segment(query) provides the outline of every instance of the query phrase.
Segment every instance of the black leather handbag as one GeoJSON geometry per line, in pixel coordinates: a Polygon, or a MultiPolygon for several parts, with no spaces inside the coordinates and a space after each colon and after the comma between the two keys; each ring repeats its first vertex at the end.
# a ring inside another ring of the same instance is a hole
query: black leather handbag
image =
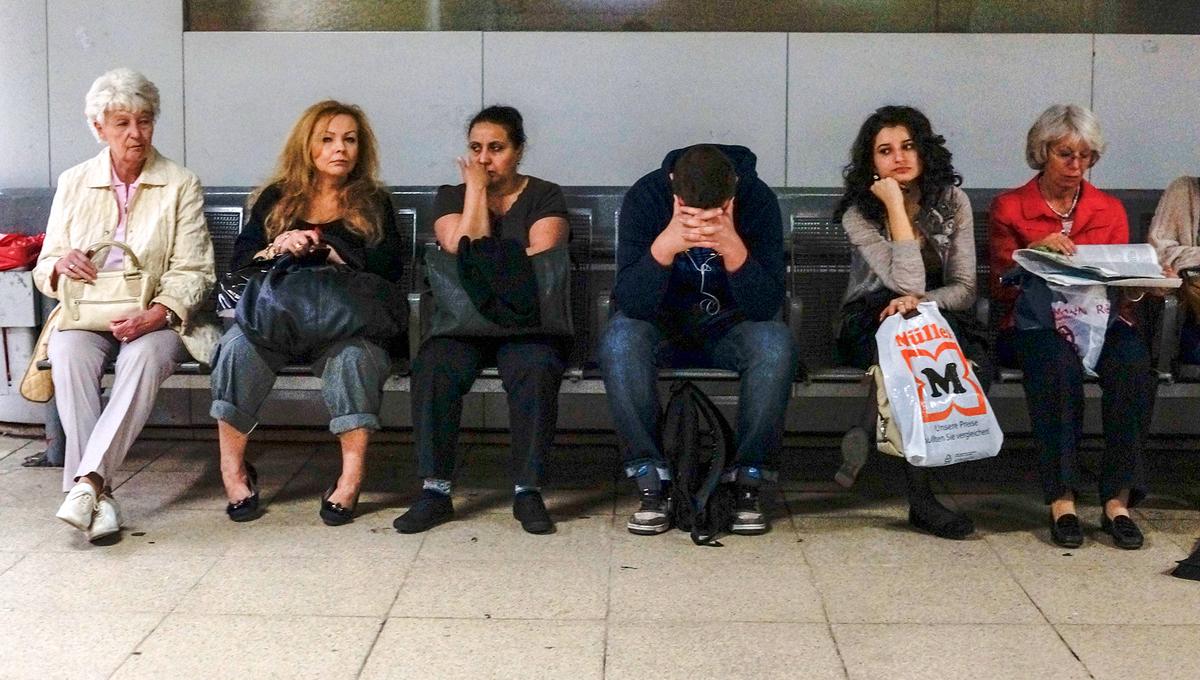
{"type": "Polygon", "coordinates": [[[433,310],[428,328],[421,340],[441,336],[500,337],[533,334],[568,336],[574,334],[570,298],[570,279],[571,265],[568,246],[560,246],[529,257],[536,278],[540,322],[534,326],[503,326],[485,317],[475,305],[462,284],[457,256],[431,245],[425,250],[424,271],[433,299],[433,310]]]}
{"type": "Polygon", "coordinates": [[[404,331],[406,322],[405,297],[396,285],[373,273],[358,271],[346,266],[325,263],[323,259],[306,258],[300,259],[286,255],[277,259],[266,273],[249,277],[236,307],[236,321],[248,338],[256,345],[301,360],[313,360],[335,342],[355,337],[364,337],[388,348],[404,331]]]}
{"type": "Polygon", "coordinates": [[[217,316],[223,319],[233,319],[239,302],[250,279],[264,275],[271,270],[277,258],[268,260],[255,260],[237,269],[226,272],[219,277],[216,284],[216,302],[217,316]]]}

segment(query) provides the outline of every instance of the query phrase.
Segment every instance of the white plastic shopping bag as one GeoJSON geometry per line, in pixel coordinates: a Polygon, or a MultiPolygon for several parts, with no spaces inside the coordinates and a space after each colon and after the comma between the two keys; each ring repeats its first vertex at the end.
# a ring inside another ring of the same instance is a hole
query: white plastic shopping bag
{"type": "Polygon", "coordinates": [[[894,314],[885,319],[876,334],[880,365],[893,419],[899,430],[906,459],[915,466],[934,467],[995,456],[1002,447],[1003,436],[973,366],[967,359],[949,325],[932,302],[921,302],[916,314],[907,319],[901,314],[894,314]]]}
{"type": "Polygon", "coordinates": [[[1087,375],[1096,377],[1094,370],[1102,351],[1109,323],[1111,304],[1108,297],[1108,290],[1104,285],[1069,286],[1046,282],[1052,294],[1051,309],[1056,332],[1074,346],[1087,375]]]}

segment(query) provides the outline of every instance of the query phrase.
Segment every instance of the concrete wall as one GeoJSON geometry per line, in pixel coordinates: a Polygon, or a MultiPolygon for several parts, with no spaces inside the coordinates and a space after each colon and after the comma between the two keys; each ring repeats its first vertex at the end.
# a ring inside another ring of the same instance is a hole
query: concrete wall
{"type": "Polygon", "coordinates": [[[254,185],[269,172],[286,132],[305,104],[332,95],[366,107],[382,143],[385,182],[400,185],[429,185],[458,180],[452,157],[461,152],[464,120],[483,103],[508,102],[525,111],[531,139],[525,169],[566,185],[627,184],[658,164],[665,150],[705,140],[744,143],[758,152],[762,177],[775,186],[837,186],[850,142],[859,122],[877,105],[906,102],[922,107],[946,137],[969,187],[1003,187],[1020,183],[1031,174],[1022,159],[1023,136],[1036,114],[1050,102],[1071,101],[1095,106],[1111,142],[1109,154],[1094,171],[1099,185],[1124,188],[1161,188],[1177,174],[1197,172],[1200,36],[904,34],[419,32],[415,33],[183,33],[182,2],[158,0],[37,0],[0,3],[0,109],[8,131],[0,137],[0,187],[52,185],[58,172],[96,152],[82,118],[82,99],[90,80],[107,68],[125,64],[143,70],[163,91],[163,112],[155,139],[160,150],[194,168],[208,185],[254,185]]]}

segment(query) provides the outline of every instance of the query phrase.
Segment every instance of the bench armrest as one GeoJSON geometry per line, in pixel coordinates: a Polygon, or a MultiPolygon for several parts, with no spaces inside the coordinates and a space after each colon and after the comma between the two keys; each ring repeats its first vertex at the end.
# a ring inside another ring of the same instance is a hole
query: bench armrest
{"type": "Polygon", "coordinates": [[[1153,349],[1157,358],[1156,369],[1160,375],[1167,375],[1172,373],[1178,355],[1183,316],[1180,309],[1179,297],[1172,294],[1164,297],[1159,327],[1156,334],[1157,346],[1153,349]]]}
{"type": "Polygon", "coordinates": [[[407,298],[409,309],[408,338],[410,363],[415,359],[422,340],[427,331],[430,320],[432,301],[432,295],[430,291],[408,293],[407,298]]]}

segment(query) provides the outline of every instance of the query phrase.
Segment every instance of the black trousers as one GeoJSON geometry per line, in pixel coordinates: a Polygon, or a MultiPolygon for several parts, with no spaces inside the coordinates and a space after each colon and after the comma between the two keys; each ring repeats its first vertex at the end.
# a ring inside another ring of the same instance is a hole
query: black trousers
{"type": "Polygon", "coordinates": [[[559,389],[566,363],[566,347],[560,339],[534,336],[508,338],[431,338],[422,345],[414,362],[412,377],[412,415],[418,459],[418,473],[421,477],[451,480],[454,472],[463,398],[484,366],[496,365],[508,397],[511,438],[513,483],[524,486],[537,486],[541,483],[544,458],[551,448],[556,427],[559,389]]]}
{"type": "MultiPolygon", "coordinates": [[[[1075,348],[1053,330],[1012,330],[1001,334],[998,343],[1001,357],[1015,358],[1024,375],[1024,385],[1031,424],[1040,446],[1040,468],[1045,502],[1049,503],[1070,491],[1078,494],[1080,483],[1078,447],[1081,438],[1084,413],[1083,367],[1075,348]]],[[[1151,417],[1157,379],[1152,371],[1149,352],[1133,328],[1118,320],[1106,333],[1103,349],[1095,368],[1102,391],[1101,411],[1105,444],[1101,463],[1099,489],[1101,502],[1109,501],[1125,489],[1130,490],[1130,507],[1145,497],[1146,492],[1142,461],[1142,445],[1151,417]]]]}

